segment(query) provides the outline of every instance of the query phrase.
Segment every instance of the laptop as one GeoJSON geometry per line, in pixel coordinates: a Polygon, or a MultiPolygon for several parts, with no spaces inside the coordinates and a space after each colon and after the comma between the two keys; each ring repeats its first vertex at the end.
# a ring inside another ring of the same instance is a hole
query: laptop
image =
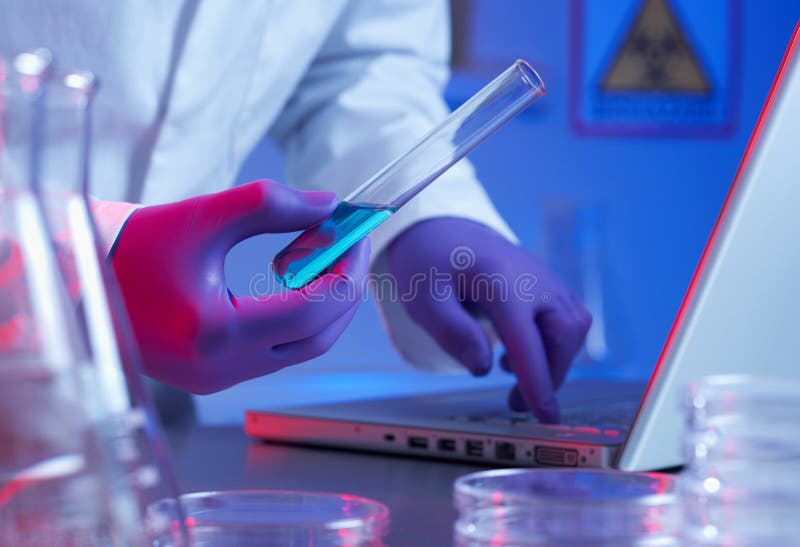
{"type": "Polygon", "coordinates": [[[710,374],[792,375],[800,373],[798,348],[800,312],[800,100],[800,23],[796,28],[734,180],[648,384],[588,380],[567,383],[558,394],[563,419],[560,425],[541,425],[528,413],[513,413],[506,408],[506,388],[476,390],[302,406],[268,411],[248,410],[244,429],[250,437],[271,441],[422,456],[487,464],[530,466],[607,467],[630,471],[662,469],[684,464],[681,440],[684,414],[679,405],[688,381],[710,374]]]}

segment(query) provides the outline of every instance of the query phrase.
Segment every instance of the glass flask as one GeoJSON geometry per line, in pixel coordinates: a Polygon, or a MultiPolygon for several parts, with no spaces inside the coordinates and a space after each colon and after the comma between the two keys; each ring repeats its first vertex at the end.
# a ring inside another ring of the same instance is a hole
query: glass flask
{"type": "Polygon", "coordinates": [[[605,470],[552,469],[501,469],[474,473],[457,479],[454,486],[455,504],[459,514],[455,527],[455,546],[462,547],[585,546],[633,547],[677,546],[680,522],[676,477],[657,473],[627,473],[605,470]]]}
{"type": "Polygon", "coordinates": [[[183,541],[180,506],[175,505],[176,518],[159,522],[145,521],[147,502],[174,494],[170,474],[163,471],[166,458],[163,446],[153,441],[158,429],[137,385],[138,376],[129,374],[129,347],[118,343],[122,315],[98,297],[106,284],[97,255],[89,252],[96,248],[89,210],[48,182],[56,179],[69,186],[85,180],[88,155],[88,126],[85,119],[93,87],[89,75],[54,75],[46,52],[37,50],[0,63],[0,189],[0,391],[0,545],[145,545],[169,527],[178,544],[183,541]]]}
{"type": "MultiPolygon", "coordinates": [[[[41,160],[42,165],[39,190],[59,265],[79,320],[83,326],[90,357],[91,374],[98,396],[97,427],[108,456],[114,464],[113,488],[134,492],[136,517],[143,520],[148,506],[157,500],[177,499],[177,491],[164,440],[142,375],[138,351],[110,266],[102,253],[88,198],[91,142],[91,105],[98,86],[94,75],[83,70],[64,73],[56,72],[48,79],[43,137],[45,145],[41,160]]],[[[177,534],[173,543],[181,544],[184,540],[180,504],[172,504],[175,513],[159,521],[148,520],[141,529],[142,533],[152,535],[177,534]]]]}
{"type": "Polygon", "coordinates": [[[764,546],[777,547],[797,545],[800,534],[800,437],[797,432],[800,421],[800,378],[761,377],[745,375],[710,376],[691,384],[684,402],[687,421],[685,444],[687,464],[681,477],[681,492],[684,515],[684,545],[711,546],[764,546]]]}
{"type": "Polygon", "coordinates": [[[45,82],[51,67],[47,51],[32,51],[7,60],[0,57],[0,545],[133,545],[137,543],[136,519],[130,509],[134,500],[133,491],[122,489],[112,491],[112,463],[105,457],[102,436],[95,425],[100,405],[87,372],[90,368],[83,334],[58,267],[36,191],[41,164],[45,82]]]}
{"type": "Polygon", "coordinates": [[[518,60],[506,70],[457,109],[404,154],[389,164],[361,185],[340,203],[329,218],[306,230],[276,255],[273,261],[273,269],[280,283],[291,289],[303,287],[334,263],[348,249],[391,216],[396,211],[486,139],[545,93],[545,85],[534,69],[525,61],[518,60]]]}

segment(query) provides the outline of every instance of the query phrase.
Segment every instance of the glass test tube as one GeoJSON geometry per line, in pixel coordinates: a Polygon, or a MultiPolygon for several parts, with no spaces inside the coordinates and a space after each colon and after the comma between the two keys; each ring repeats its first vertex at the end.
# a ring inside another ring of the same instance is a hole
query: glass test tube
{"type": "Polygon", "coordinates": [[[303,287],[334,263],[339,257],[498,129],[518,114],[545,92],[545,86],[535,70],[525,61],[517,60],[513,65],[468,100],[425,136],[407,152],[389,164],[365,182],[340,203],[329,218],[306,230],[276,255],[273,262],[273,269],[281,284],[293,289],[303,287]]]}

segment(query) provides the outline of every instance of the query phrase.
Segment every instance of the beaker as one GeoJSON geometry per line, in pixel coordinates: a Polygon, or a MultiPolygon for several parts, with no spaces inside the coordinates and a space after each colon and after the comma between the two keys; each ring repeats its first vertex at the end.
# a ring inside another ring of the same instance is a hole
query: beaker
{"type": "MultiPolygon", "coordinates": [[[[135,493],[137,519],[143,521],[148,506],[158,500],[177,499],[177,489],[159,424],[141,373],[140,358],[122,300],[109,265],[102,253],[88,198],[91,139],[91,104],[97,88],[96,76],[84,70],[52,74],[47,83],[41,176],[38,190],[45,207],[45,215],[61,269],[79,321],[84,327],[89,355],[90,377],[98,394],[98,409],[95,426],[101,436],[106,455],[114,463],[113,487],[135,493]]],[[[175,503],[175,515],[157,522],[150,520],[141,527],[142,534],[161,535],[165,532],[178,534],[174,542],[180,545],[183,521],[180,504],[175,503]]]]}
{"type": "Polygon", "coordinates": [[[40,176],[45,84],[51,66],[47,51],[32,51],[7,60],[0,57],[0,255],[0,295],[3,299],[0,321],[0,545],[136,545],[139,532],[129,509],[134,499],[131,490],[112,490],[112,463],[105,457],[103,443],[95,422],[100,404],[84,373],[90,369],[83,335],[58,266],[35,187],[40,176]]]}
{"type": "Polygon", "coordinates": [[[386,220],[401,207],[497,130],[545,93],[544,84],[534,69],[526,61],[518,60],[499,76],[469,99],[404,154],[389,164],[361,185],[340,203],[329,218],[306,230],[279,252],[273,260],[273,270],[281,284],[293,289],[303,287],[334,263],[349,248],[386,220]]]}
{"type": "Polygon", "coordinates": [[[553,196],[543,200],[540,205],[542,250],[541,255],[564,283],[576,293],[592,316],[592,322],[581,351],[575,360],[577,366],[594,365],[606,365],[619,358],[618,354],[613,354],[609,345],[609,328],[611,323],[606,299],[608,278],[604,271],[605,261],[605,211],[597,204],[583,204],[566,196],[553,196]]]}

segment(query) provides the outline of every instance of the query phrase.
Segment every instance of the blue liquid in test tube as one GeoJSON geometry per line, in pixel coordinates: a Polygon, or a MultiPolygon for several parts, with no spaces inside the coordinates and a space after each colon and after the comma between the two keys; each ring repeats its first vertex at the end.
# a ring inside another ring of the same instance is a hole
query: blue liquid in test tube
{"type": "Polygon", "coordinates": [[[328,219],[305,231],[300,238],[284,249],[275,257],[273,266],[278,277],[286,287],[294,289],[303,287],[316,277],[359,240],[391,216],[395,209],[389,206],[369,204],[352,204],[342,200],[328,219]]]}
{"type": "Polygon", "coordinates": [[[545,93],[544,84],[533,68],[525,61],[517,60],[514,64],[468,100],[408,151],[385,167],[343,200],[329,218],[306,230],[277,254],[273,261],[273,269],[279,281],[288,288],[301,288],[326,271],[347,250],[388,218],[423,189],[497,130],[545,93]]]}

